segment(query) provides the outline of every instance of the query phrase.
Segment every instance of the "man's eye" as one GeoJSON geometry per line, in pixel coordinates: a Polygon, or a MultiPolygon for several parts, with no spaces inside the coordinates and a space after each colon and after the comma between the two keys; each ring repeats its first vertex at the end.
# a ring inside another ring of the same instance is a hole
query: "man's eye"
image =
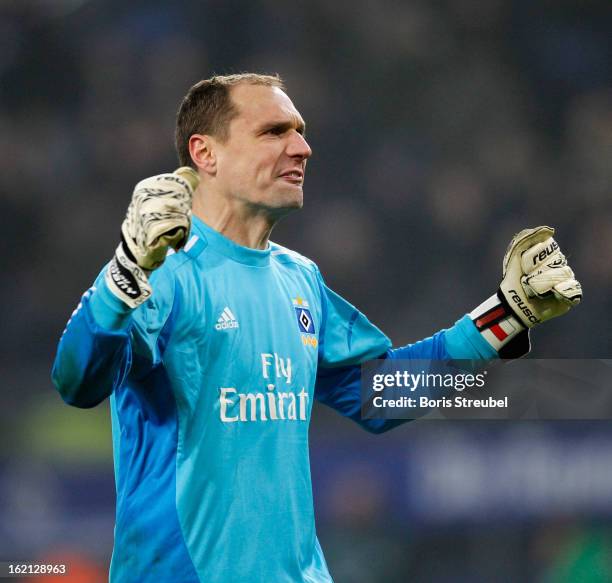
{"type": "Polygon", "coordinates": [[[282,134],[284,130],[281,128],[275,127],[277,128],[271,128],[266,131],[267,134],[274,135],[280,135],[282,134]]]}

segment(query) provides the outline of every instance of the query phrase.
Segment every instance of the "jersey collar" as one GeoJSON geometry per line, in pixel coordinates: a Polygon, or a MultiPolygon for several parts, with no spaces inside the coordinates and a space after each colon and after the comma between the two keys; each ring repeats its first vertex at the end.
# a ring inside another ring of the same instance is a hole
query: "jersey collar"
{"type": "Polygon", "coordinates": [[[192,214],[192,235],[196,235],[204,240],[212,249],[225,256],[235,261],[245,264],[259,267],[269,265],[271,253],[271,246],[269,241],[266,250],[253,249],[239,245],[212,228],[199,218],[192,214]]]}

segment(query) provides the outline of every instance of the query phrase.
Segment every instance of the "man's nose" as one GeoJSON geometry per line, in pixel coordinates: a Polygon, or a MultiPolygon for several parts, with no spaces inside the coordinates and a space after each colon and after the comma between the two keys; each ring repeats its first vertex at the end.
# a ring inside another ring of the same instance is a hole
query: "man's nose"
{"type": "Polygon", "coordinates": [[[296,131],[293,131],[287,146],[287,154],[292,157],[299,157],[303,159],[309,158],[312,154],[312,150],[303,135],[296,131]]]}

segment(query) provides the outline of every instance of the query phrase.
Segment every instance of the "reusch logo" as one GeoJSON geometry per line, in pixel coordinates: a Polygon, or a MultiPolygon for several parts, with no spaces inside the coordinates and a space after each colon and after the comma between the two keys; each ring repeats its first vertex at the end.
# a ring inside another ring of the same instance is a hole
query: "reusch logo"
{"type": "Polygon", "coordinates": [[[546,258],[559,249],[559,245],[553,240],[550,245],[546,247],[539,253],[533,258],[533,265],[535,265],[539,262],[544,261],[546,258]]]}
{"type": "Polygon", "coordinates": [[[541,322],[526,305],[523,301],[521,297],[519,296],[515,290],[509,290],[509,293],[512,294],[512,299],[521,311],[527,318],[531,322],[534,324],[541,322]]]}
{"type": "Polygon", "coordinates": [[[131,298],[138,298],[141,293],[131,273],[124,267],[114,259],[112,260],[109,267],[111,278],[118,288],[131,298]]]}

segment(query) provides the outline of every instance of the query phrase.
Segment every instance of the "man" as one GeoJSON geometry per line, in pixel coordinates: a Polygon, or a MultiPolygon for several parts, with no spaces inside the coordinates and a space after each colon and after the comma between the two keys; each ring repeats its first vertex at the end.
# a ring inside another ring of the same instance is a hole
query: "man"
{"type": "Polygon", "coordinates": [[[115,256],[77,307],[61,339],[52,378],[65,401],[79,407],[92,407],[110,395],[117,497],[115,544],[111,567],[111,581],[249,582],[331,582],[331,578],[315,534],[308,454],[308,426],[314,397],[374,432],[385,431],[399,422],[360,419],[359,364],[374,358],[435,359],[490,359],[528,351],[528,327],[564,312],[581,299],[580,287],[546,227],[521,232],[508,249],[500,291],[452,327],[411,346],[392,350],[390,341],[356,309],[328,288],[313,262],[268,240],[278,219],[302,206],[304,173],[311,150],[304,136],[305,124],[277,77],[248,74],[212,78],[195,84],[183,100],[177,117],[176,146],[183,169],[144,180],[136,186],[115,256]]]}

